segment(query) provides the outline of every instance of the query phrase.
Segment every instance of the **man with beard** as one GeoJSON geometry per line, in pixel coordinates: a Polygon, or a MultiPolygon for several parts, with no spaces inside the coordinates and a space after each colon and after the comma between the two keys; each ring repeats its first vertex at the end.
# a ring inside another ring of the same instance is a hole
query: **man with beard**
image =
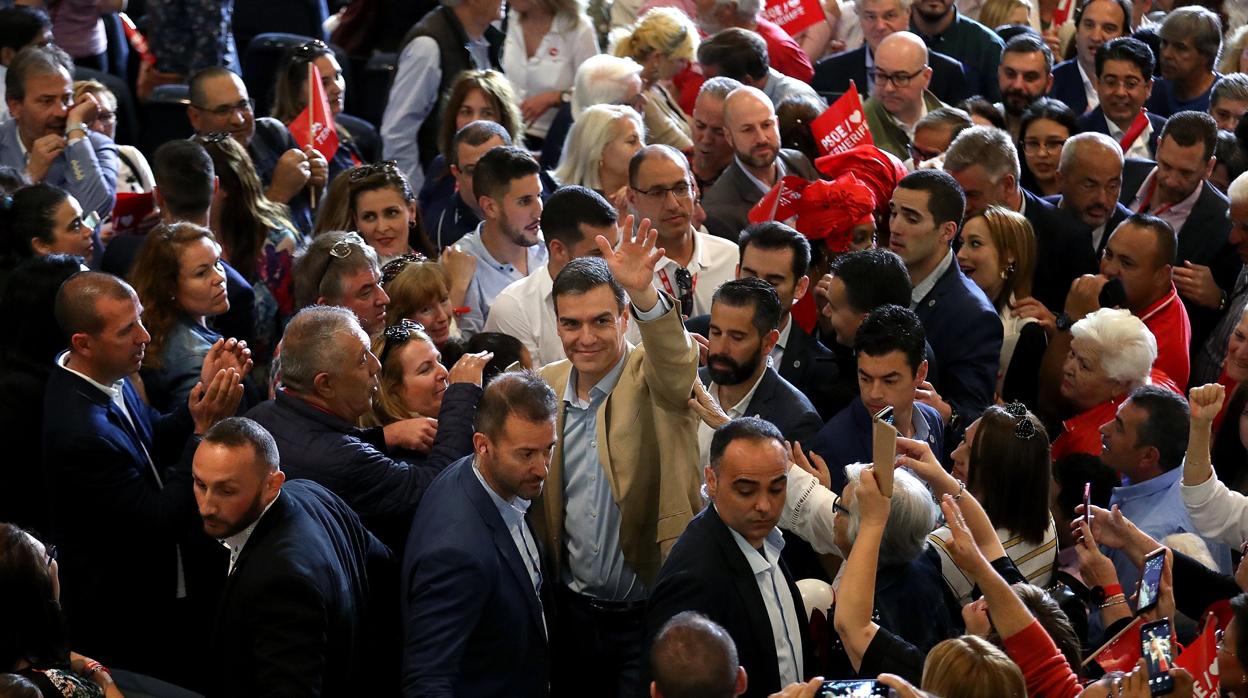
{"type": "Polygon", "coordinates": [[[912,8],[910,30],[922,37],[931,51],[937,51],[961,62],[965,70],[970,93],[982,95],[990,100],[1000,97],[996,77],[1004,45],[1000,37],[991,29],[960,14],[956,8],[954,0],[916,0],[912,8]]]}
{"type": "Polygon", "coordinates": [[[1199,6],[1189,6],[1176,9],[1167,14],[1158,33],[1161,41],[1160,58],[1162,79],[1157,80],[1147,104],[1148,110],[1165,118],[1182,111],[1207,111],[1210,105],[1211,91],[1219,75],[1213,70],[1222,48],[1222,24],[1218,16],[1210,10],[1199,6]]]}
{"type": "Polygon", "coordinates": [[[734,152],[734,159],[703,199],[703,206],[707,213],[706,227],[712,234],[734,241],[748,224],[748,212],[785,175],[795,175],[813,181],[818,176],[810,162],[799,151],[780,148],[778,124],[772,101],[760,90],[749,86],[738,88],[729,94],[724,103],[724,120],[726,137],[734,152]]]}
{"type": "Polygon", "coordinates": [[[1035,35],[1025,33],[1014,37],[1006,44],[998,70],[998,80],[1002,101],[998,106],[1006,118],[1008,129],[1016,142],[1019,138],[1020,121],[1024,111],[1047,93],[1052,85],[1053,53],[1045,42],[1035,35]]]}
{"type": "Polygon", "coordinates": [[[1076,56],[1057,64],[1053,70],[1053,83],[1048,95],[1068,105],[1078,116],[1096,108],[1100,102],[1098,90],[1097,52],[1100,46],[1116,38],[1128,35],[1131,29],[1131,3],[1127,0],[1081,0],[1074,15],[1076,56]]]}
{"type": "Polygon", "coordinates": [[[731,161],[734,152],[725,135],[723,105],[725,98],[735,89],[742,86],[740,82],[727,77],[709,78],[700,88],[692,112],[692,124],[694,147],[690,164],[701,195],[711,187],[731,161]]]}
{"type": "Polygon", "coordinates": [[[432,484],[412,523],[401,579],[404,627],[403,692],[404,696],[465,695],[527,698],[547,695],[549,654],[546,611],[550,591],[539,563],[542,555],[525,515],[531,503],[543,490],[556,440],[557,401],[554,391],[534,372],[504,373],[492,381],[482,397],[473,438],[474,453],[454,463],[432,484]]]}
{"type": "Polygon", "coordinates": [[[473,176],[473,188],[483,219],[475,231],[461,238],[455,248],[476,258],[476,270],[465,295],[466,313],[457,315],[459,326],[466,338],[482,330],[494,299],[507,286],[541,267],[547,260],[547,251],[541,240],[540,219],[543,206],[539,164],[526,150],[512,146],[499,146],[490,150],[478,160],[473,176]]]}
{"type": "Polygon", "coordinates": [[[204,531],[229,550],[229,577],[219,603],[212,639],[209,696],[270,695],[289,691],[302,695],[345,695],[365,690],[376,682],[375,660],[362,650],[368,639],[366,624],[370,589],[377,583],[369,578],[370,563],[388,560],[391,552],[364,528],[355,512],[329,490],[310,480],[286,481],[274,438],[255,421],[234,416],[209,429],[195,452],[192,470],[194,492],[204,531]]]}
{"type": "MultiPolygon", "coordinates": [[[[707,365],[699,370],[699,377],[710,395],[729,418],[756,416],[775,424],[787,441],[807,442],[821,427],[822,421],[810,401],[771,367],[768,358],[779,337],[780,299],[772,285],[761,278],[745,277],[724,283],[716,290],[711,311],[707,365]]],[[[699,446],[702,464],[707,465],[714,428],[704,421],[699,427],[699,446]]]]}
{"type": "Polygon", "coordinates": [[[1132,37],[1121,37],[1102,45],[1097,51],[1095,65],[1099,103],[1092,111],[1078,117],[1077,124],[1081,132],[1096,132],[1105,134],[1117,141],[1124,156],[1135,159],[1152,159],[1156,151],[1158,137],[1167,119],[1147,111],[1144,106],[1152,91],[1155,62],[1152,51],[1145,43],[1132,37]]]}
{"type": "Polygon", "coordinates": [[[928,64],[928,50],[920,38],[907,30],[889,36],[881,42],[875,56],[875,66],[868,71],[868,77],[874,85],[873,95],[865,101],[863,108],[874,144],[903,161],[910,157],[909,148],[914,139],[917,122],[931,110],[946,106],[927,89],[932,79],[932,69],[928,64]]]}
{"type": "Polygon", "coordinates": [[[1110,233],[1132,213],[1118,201],[1121,184],[1123,160],[1122,151],[1113,139],[1103,133],[1080,133],[1069,138],[1063,147],[1057,173],[1060,193],[1049,201],[1063,212],[1076,219],[1090,230],[1090,240],[1097,259],[1102,255],[1110,233]]]}
{"type": "Polygon", "coordinates": [[[901,436],[927,442],[935,454],[943,453],[945,424],[936,408],[916,399],[916,393],[928,378],[928,362],[925,358],[926,336],[922,322],[912,310],[894,305],[884,305],[870,312],[859,327],[854,339],[860,394],[820,430],[808,447],[825,460],[832,478],[830,489],[835,492],[843,489],[846,482],[844,466],[854,463],[869,463],[872,459],[872,417],[886,408],[892,407],[892,422],[901,436]]]}

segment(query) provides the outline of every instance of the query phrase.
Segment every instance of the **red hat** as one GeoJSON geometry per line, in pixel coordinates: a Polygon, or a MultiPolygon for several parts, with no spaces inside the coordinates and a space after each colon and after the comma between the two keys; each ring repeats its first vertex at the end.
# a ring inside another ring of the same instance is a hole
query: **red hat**
{"type": "Polygon", "coordinates": [[[832,251],[844,251],[848,249],[853,227],[873,221],[873,213],[877,205],[876,196],[872,188],[857,178],[854,173],[847,173],[832,181],[820,180],[812,183],[803,190],[801,198],[797,205],[796,228],[811,240],[825,239],[825,246],[832,251]]]}
{"type": "Polygon", "coordinates": [[[872,145],[859,145],[845,151],[820,157],[815,162],[816,168],[823,174],[830,177],[837,178],[846,173],[854,173],[860,182],[871,188],[874,194],[877,207],[886,207],[898,182],[908,174],[902,162],[890,154],[872,145]]]}

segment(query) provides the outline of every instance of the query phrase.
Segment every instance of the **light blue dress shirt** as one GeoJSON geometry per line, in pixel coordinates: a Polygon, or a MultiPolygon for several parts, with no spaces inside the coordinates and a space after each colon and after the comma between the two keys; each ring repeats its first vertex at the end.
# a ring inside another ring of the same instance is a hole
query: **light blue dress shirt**
{"type": "MultiPolygon", "coordinates": [[[[472,254],[477,260],[476,270],[465,296],[465,305],[470,309],[468,313],[458,318],[458,326],[466,339],[483,330],[490,307],[502,290],[512,283],[528,277],[511,264],[500,262],[492,256],[481,239],[483,221],[476,230],[460,239],[456,244],[462,251],[472,254]]],[[[528,248],[528,272],[546,273],[543,267],[548,259],[545,243],[540,242],[528,248]]]]}
{"type": "Polygon", "coordinates": [[[754,573],[769,619],[777,656],[777,663],[781,686],[801,681],[803,677],[803,656],[798,617],[794,600],[778,562],[785,543],[780,528],[774,528],[766,537],[761,551],[754,549],[737,531],[728,528],[732,536],[754,573]]]}
{"type": "MultiPolygon", "coordinates": [[[[525,521],[525,516],[530,505],[530,501],[517,497],[509,502],[497,494],[485,481],[475,460],[472,467],[473,473],[495,506],[507,528],[530,577],[540,608],[542,607],[541,596],[542,575],[540,569],[538,547],[525,521]]],[[[545,631],[545,615],[543,611],[542,616],[545,631]]]]}

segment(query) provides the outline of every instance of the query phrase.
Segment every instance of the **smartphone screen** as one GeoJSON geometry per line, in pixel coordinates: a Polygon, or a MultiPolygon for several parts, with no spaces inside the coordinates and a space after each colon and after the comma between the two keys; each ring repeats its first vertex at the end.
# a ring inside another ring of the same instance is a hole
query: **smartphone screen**
{"type": "Polygon", "coordinates": [[[1172,651],[1170,623],[1168,619],[1162,619],[1141,626],[1142,655],[1146,661],[1150,691],[1151,695],[1156,696],[1172,692],[1174,687],[1172,678],[1168,673],[1172,665],[1172,651]]]}
{"type": "Polygon", "coordinates": [[[894,409],[892,406],[888,406],[878,412],[874,416],[875,421],[882,421],[891,425],[894,424],[894,409]]]}
{"type": "Polygon", "coordinates": [[[1161,579],[1165,558],[1165,549],[1159,549],[1149,555],[1145,560],[1137,601],[1137,614],[1149,610],[1157,605],[1161,579]]]}
{"type": "Polygon", "coordinates": [[[1090,515],[1090,482],[1085,482],[1085,485],[1083,495],[1084,521],[1086,525],[1091,526],[1090,515]]]}
{"type": "Polygon", "coordinates": [[[873,696],[889,696],[889,688],[875,680],[844,680],[842,681],[826,681],[816,694],[816,698],[869,698],[873,696]]]}

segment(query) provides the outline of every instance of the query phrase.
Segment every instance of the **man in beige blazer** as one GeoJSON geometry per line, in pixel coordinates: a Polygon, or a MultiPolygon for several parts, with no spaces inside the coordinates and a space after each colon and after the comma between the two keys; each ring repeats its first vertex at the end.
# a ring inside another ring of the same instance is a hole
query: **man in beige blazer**
{"type": "Polygon", "coordinates": [[[552,633],[552,690],[555,695],[585,695],[586,689],[599,696],[630,696],[638,694],[645,602],[664,557],[701,506],[696,416],[687,405],[698,368],[698,346],[684,328],[678,302],[653,287],[653,268],[665,253],[655,246],[657,234],[644,219],[634,235],[631,215],[624,220],[621,244],[614,251],[603,236],[596,239],[602,257],[584,257],[569,262],[554,280],[553,294],[559,334],[568,359],[544,367],[540,373],[560,397],[558,437],[543,495],[534,502],[530,519],[544,546],[546,578],[553,588],[557,621],[552,633]],[[637,321],[644,345],[633,347],[624,337],[629,322],[637,321]]]}

